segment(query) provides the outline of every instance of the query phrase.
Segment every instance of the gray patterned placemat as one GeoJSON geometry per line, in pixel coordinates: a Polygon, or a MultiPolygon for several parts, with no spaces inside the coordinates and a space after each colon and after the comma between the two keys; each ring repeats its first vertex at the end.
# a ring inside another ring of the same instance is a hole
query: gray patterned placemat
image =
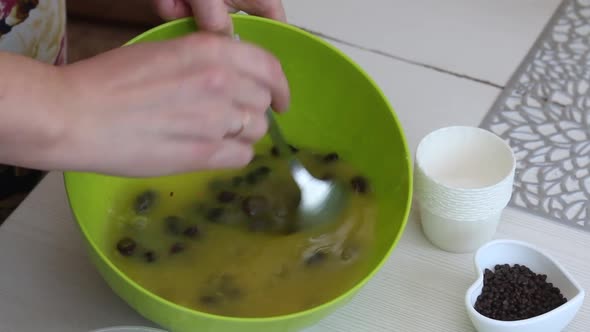
{"type": "Polygon", "coordinates": [[[518,161],[511,206],[577,228],[590,232],[590,0],[564,0],[528,54],[482,122],[481,127],[490,130],[505,139],[513,148],[518,161]]]}

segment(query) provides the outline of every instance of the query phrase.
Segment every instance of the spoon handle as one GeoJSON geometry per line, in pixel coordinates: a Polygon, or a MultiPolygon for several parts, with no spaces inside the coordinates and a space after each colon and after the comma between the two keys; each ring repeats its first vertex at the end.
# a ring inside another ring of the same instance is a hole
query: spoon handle
{"type": "MultiPolygon", "coordinates": [[[[285,140],[279,127],[274,116],[272,109],[269,107],[266,111],[266,115],[269,126],[269,133],[274,144],[278,150],[280,155],[285,157],[287,159],[291,159],[290,162],[291,167],[297,166],[298,163],[293,161],[292,154],[293,154],[290,147],[285,140]]],[[[238,41],[240,41],[240,37],[238,34],[234,34],[233,38],[238,41]]]]}
{"type": "Polygon", "coordinates": [[[272,140],[275,146],[278,150],[280,155],[287,158],[291,156],[292,152],[290,147],[284,138],[282,133],[274,116],[273,112],[270,108],[266,110],[266,115],[269,126],[269,133],[272,140]]]}

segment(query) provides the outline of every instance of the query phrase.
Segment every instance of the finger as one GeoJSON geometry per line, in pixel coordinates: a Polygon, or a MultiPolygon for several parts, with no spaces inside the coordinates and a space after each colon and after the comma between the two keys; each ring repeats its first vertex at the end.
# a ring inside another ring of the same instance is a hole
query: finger
{"type": "Polygon", "coordinates": [[[290,94],[288,81],[280,63],[277,58],[267,51],[248,43],[228,40],[225,46],[218,56],[222,56],[234,66],[238,71],[242,75],[253,78],[257,83],[270,89],[271,94],[272,106],[276,111],[285,111],[288,107],[290,100],[290,94]]]}
{"type": "Polygon", "coordinates": [[[199,28],[206,31],[231,35],[233,34],[233,26],[232,21],[228,13],[227,8],[223,0],[188,0],[192,8],[193,13],[197,21],[197,24],[199,28]]]}
{"type": "Polygon", "coordinates": [[[156,128],[156,134],[162,132],[166,137],[181,140],[193,140],[197,139],[213,141],[223,140],[228,134],[241,132],[244,127],[244,119],[241,112],[234,106],[227,102],[219,101],[190,107],[174,112],[170,112],[163,121],[159,118],[154,117],[152,127],[156,128]]]}
{"type": "Polygon", "coordinates": [[[189,5],[183,0],[154,0],[153,3],[157,13],[162,18],[166,20],[171,20],[189,16],[192,15],[192,12],[189,5]]]}
{"type": "MultiPolygon", "coordinates": [[[[216,144],[206,147],[206,149],[211,149],[215,152],[209,153],[208,158],[205,159],[205,167],[212,169],[227,168],[238,168],[247,165],[252,159],[254,155],[253,147],[249,144],[234,140],[225,140],[216,144]]],[[[204,147],[196,147],[196,155],[203,154],[201,151],[204,147]]]]}
{"type": "Polygon", "coordinates": [[[108,174],[139,177],[162,176],[204,170],[232,168],[240,168],[245,166],[252,160],[254,152],[252,146],[238,141],[230,140],[212,143],[204,141],[169,141],[157,141],[143,145],[149,147],[149,152],[139,148],[131,156],[127,155],[128,163],[123,162],[116,167],[110,166],[101,167],[100,171],[108,174]]]}
{"type": "Polygon", "coordinates": [[[247,143],[253,143],[257,141],[265,135],[268,128],[268,124],[265,117],[264,113],[258,113],[245,109],[240,112],[235,116],[241,119],[240,127],[236,129],[238,130],[233,129],[226,134],[225,139],[235,139],[240,140],[247,143]]]}
{"type": "Polygon", "coordinates": [[[270,106],[272,99],[271,92],[268,87],[263,85],[251,78],[236,71],[235,68],[228,64],[224,64],[210,65],[210,64],[199,70],[190,79],[189,83],[184,86],[192,88],[185,92],[190,92],[190,98],[209,98],[213,96],[221,99],[225,98],[233,102],[237,107],[249,109],[259,113],[264,111],[270,106]],[[197,87],[196,91],[193,89],[197,87]]]}
{"type": "Polygon", "coordinates": [[[248,110],[254,113],[262,113],[270,106],[272,99],[271,93],[269,89],[262,86],[258,83],[250,79],[242,78],[238,78],[230,89],[231,96],[237,107],[248,110]]]}
{"type": "Polygon", "coordinates": [[[248,143],[253,143],[257,141],[265,135],[268,129],[268,124],[265,117],[264,113],[256,112],[246,109],[245,109],[240,112],[240,114],[242,121],[242,126],[240,130],[237,134],[231,135],[229,137],[248,143]]]}
{"type": "Polygon", "coordinates": [[[256,142],[266,134],[268,128],[265,113],[245,108],[237,108],[234,106],[214,106],[210,107],[203,107],[200,112],[190,109],[185,110],[178,115],[172,114],[167,121],[153,124],[158,130],[164,132],[166,137],[179,140],[205,140],[213,142],[228,139],[239,140],[243,142],[250,143],[256,142]]]}
{"type": "Polygon", "coordinates": [[[239,9],[249,14],[268,18],[284,22],[286,22],[286,15],[284,7],[281,0],[230,0],[228,2],[231,7],[239,9]]]}
{"type": "Polygon", "coordinates": [[[290,100],[289,84],[278,59],[269,52],[250,43],[236,41],[229,38],[224,38],[210,34],[195,34],[178,39],[174,41],[175,45],[182,45],[176,48],[180,55],[176,55],[180,62],[192,67],[200,68],[198,73],[195,77],[209,89],[220,89],[228,86],[228,82],[234,81],[236,77],[246,77],[255,81],[263,87],[270,90],[272,106],[277,112],[285,111],[288,107],[290,100]]]}

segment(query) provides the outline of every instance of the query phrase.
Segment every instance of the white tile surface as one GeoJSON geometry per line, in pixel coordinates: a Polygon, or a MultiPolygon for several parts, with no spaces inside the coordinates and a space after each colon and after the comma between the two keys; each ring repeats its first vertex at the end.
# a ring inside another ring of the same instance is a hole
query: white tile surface
{"type": "Polygon", "coordinates": [[[414,152],[421,138],[431,131],[437,128],[452,125],[478,125],[491,106],[499,93],[500,89],[417,66],[394,60],[384,56],[364,51],[335,42],[330,42],[346,53],[350,58],[361,66],[376,82],[388,98],[403,126],[411,152],[414,152]]]}
{"type": "Polygon", "coordinates": [[[492,82],[503,86],[527,52],[545,24],[559,4],[560,0],[365,0],[284,0],[290,22],[315,31],[366,47],[386,52],[401,57],[492,82]]]}

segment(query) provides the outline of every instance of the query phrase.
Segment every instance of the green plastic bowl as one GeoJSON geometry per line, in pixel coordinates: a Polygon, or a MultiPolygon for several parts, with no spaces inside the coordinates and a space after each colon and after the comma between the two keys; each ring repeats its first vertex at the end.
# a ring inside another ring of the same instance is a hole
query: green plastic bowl
{"type": "MultiPolygon", "coordinates": [[[[372,80],[349,58],[325,41],[295,27],[266,19],[243,15],[233,15],[235,29],[242,39],[256,44],[275,54],[283,65],[291,87],[292,101],[289,113],[277,117],[287,137],[294,145],[335,151],[358,168],[369,178],[376,193],[378,202],[378,214],[376,250],[371,262],[375,268],[353,288],[329,302],[311,309],[287,315],[265,318],[236,318],[207,314],[176,305],[151,293],[124,275],[106,256],[106,231],[110,209],[116,196],[121,190],[145,181],[168,183],[182,182],[186,174],[152,179],[121,178],[90,173],[65,172],[65,183],[70,206],[84,236],[92,261],[102,276],[114,291],[144,317],[174,332],[266,332],[297,331],[314,324],[350,300],[357,292],[378,270],[385,261],[403,233],[411,205],[412,187],[411,158],[401,126],[386,98],[372,80]]],[[[181,19],[160,26],[146,32],[132,40],[128,44],[169,39],[192,33],[196,28],[193,19],[181,19]]]]}

